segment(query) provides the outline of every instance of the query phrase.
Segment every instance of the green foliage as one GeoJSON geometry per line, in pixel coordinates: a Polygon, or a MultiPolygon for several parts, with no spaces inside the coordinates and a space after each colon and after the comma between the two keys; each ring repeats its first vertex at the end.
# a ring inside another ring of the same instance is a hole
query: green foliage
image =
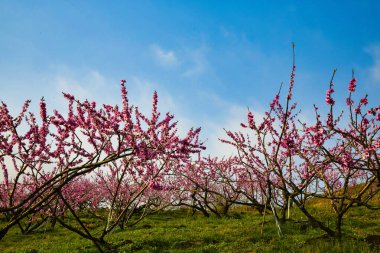
{"type": "MultiPolygon", "coordinates": [[[[305,218],[296,210],[291,211],[291,220],[280,225],[284,236],[279,239],[272,214],[267,214],[265,220],[263,234],[261,234],[261,227],[262,217],[256,212],[248,211],[232,210],[231,215],[223,218],[210,217],[206,218],[199,214],[192,216],[187,210],[165,211],[148,217],[136,225],[122,230],[118,228],[106,239],[113,243],[113,251],[118,252],[261,252],[321,252],[325,253],[332,252],[372,252],[377,251],[364,240],[367,235],[380,234],[380,214],[376,212],[370,212],[364,208],[358,206],[346,215],[344,225],[344,236],[341,241],[329,239],[320,230],[302,222],[294,222],[305,218]]],[[[21,252],[26,253],[39,252],[98,252],[92,243],[57,225],[53,231],[47,226],[43,226],[35,233],[28,235],[22,235],[15,226],[0,243],[0,252],[21,252]]],[[[92,233],[96,233],[102,229],[96,219],[86,218],[85,221],[92,225],[92,233]]],[[[327,212],[319,209],[325,216],[325,221],[328,222],[329,217],[327,212]]]]}

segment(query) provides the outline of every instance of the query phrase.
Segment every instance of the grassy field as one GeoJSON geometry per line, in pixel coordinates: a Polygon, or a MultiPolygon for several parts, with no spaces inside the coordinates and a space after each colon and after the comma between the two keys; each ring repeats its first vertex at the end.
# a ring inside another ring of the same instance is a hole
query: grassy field
{"type": "MultiPolygon", "coordinates": [[[[345,217],[344,226],[344,236],[341,241],[333,240],[325,237],[323,232],[304,223],[297,223],[293,221],[305,219],[298,213],[292,213],[292,220],[280,225],[284,236],[278,236],[273,217],[269,214],[266,215],[263,232],[261,235],[262,217],[256,212],[245,209],[234,210],[229,217],[219,218],[214,217],[206,218],[200,215],[191,216],[188,210],[166,211],[148,217],[135,226],[122,230],[116,230],[106,239],[114,245],[118,245],[118,252],[324,252],[378,252],[378,248],[372,246],[366,242],[365,238],[369,235],[380,234],[380,211],[368,211],[359,207],[354,209],[345,217]],[[119,243],[127,239],[131,241],[123,245],[119,243]]],[[[37,232],[29,235],[22,235],[17,228],[13,228],[0,243],[0,252],[98,252],[92,243],[57,225],[53,231],[46,226],[42,226],[37,232]]],[[[84,221],[92,225],[94,233],[100,230],[100,224],[94,219],[89,218],[84,221]]],[[[327,222],[331,218],[327,212],[323,214],[327,222]]]]}

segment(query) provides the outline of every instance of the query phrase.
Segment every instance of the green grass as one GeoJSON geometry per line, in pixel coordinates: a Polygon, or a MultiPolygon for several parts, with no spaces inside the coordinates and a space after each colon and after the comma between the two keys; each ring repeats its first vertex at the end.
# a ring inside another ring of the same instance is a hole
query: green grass
{"type": "MultiPolygon", "coordinates": [[[[187,210],[167,211],[148,217],[135,226],[123,230],[117,229],[105,239],[114,245],[118,245],[127,239],[131,241],[119,247],[117,252],[311,252],[378,252],[363,240],[368,235],[376,234],[380,235],[380,211],[369,212],[363,208],[356,208],[345,217],[343,230],[345,234],[341,241],[327,239],[320,230],[311,227],[301,228],[301,223],[287,222],[281,225],[283,236],[279,238],[272,215],[267,214],[263,234],[261,234],[261,225],[262,217],[256,212],[239,212],[235,210],[232,216],[219,219],[215,217],[206,218],[200,215],[191,216],[187,210]]],[[[57,225],[54,230],[45,230],[44,225],[36,232],[30,235],[21,235],[16,227],[11,230],[0,243],[0,252],[98,252],[92,243],[57,225]]],[[[99,223],[91,219],[87,219],[86,223],[91,223],[94,232],[100,231],[99,223]]],[[[293,219],[301,219],[303,215],[294,210],[292,214],[293,219]]]]}

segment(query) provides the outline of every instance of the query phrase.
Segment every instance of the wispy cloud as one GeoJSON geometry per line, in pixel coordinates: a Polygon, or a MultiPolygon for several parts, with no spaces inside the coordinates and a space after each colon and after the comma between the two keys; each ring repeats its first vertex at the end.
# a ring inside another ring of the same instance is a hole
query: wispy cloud
{"type": "Polygon", "coordinates": [[[134,76],[128,82],[127,88],[129,93],[128,95],[132,103],[139,107],[143,113],[149,115],[150,111],[152,107],[152,103],[153,91],[157,90],[159,98],[159,112],[173,111],[171,110],[176,107],[173,99],[170,94],[168,94],[162,89],[158,83],[150,80],[144,77],[134,76]]]}
{"type": "Polygon", "coordinates": [[[127,86],[129,94],[129,97],[134,105],[138,106],[141,111],[145,114],[149,116],[152,108],[153,94],[154,90],[157,90],[158,94],[158,108],[159,112],[163,115],[168,112],[171,114],[174,114],[174,120],[178,122],[178,131],[179,135],[183,137],[186,136],[188,130],[192,127],[200,127],[196,124],[197,120],[195,119],[189,118],[184,109],[181,105],[181,101],[177,100],[175,95],[158,83],[143,77],[135,76],[130,79],[127,86]]]}
{"type": "Polygon", "coordinates": [[[153,54],[154,59],[155,59],[158,64],[164,67],[173,67],[179,64],[176,54],[173,50],[166,50],[155,44],[154,44],[150,46],[150,49],[153,54]]]}
{"type": "Polygon", "coordinates": [[[234,29],[224,26],[220,26],[219,30],[221,34],[224,39],[232,40],[236,40],[238,39],[238,35],[234,32],[234,29]]]}
{"type": "Polygon", "coordinates": [[[95,96],[100,89],[105,88],[106,84],[105,78],[99,71],[95,70],[90,70],[84,74],[82,78],[76,78],[71,72],[71,71],[66,69],[57,74],[54,79],[54,83],[56,84],[56,88],[58,92],[65,92],[73,94],[78,98],[83,100],[84,99],[95,99],[95,96]]]}
{"type": "Polygon", "coordinates": [[[206,57],[207,49],[205,46],[200,47],[200,48],[193,50],[189,52],[189,57],[190,65],[185,71],[183,74],[186,77],[190,78],[197,77],[205,73],[208,67],[208,62],[206,57]]]}
{"type": "MultiPolygon", "coordinates": [[[[221,142],[219,139],[230,140],[225,131],[237,132],[241,132],[245,136],[249,135],[252,139],[252,132],[250,129],[241,127],[241,123],[247,124],[247,118],[248,108],[237,104],[229,104],[225,109],[225,113],[224,118],[220,121],[209,122],[209,127],[205,130],[208,137],[207,148],[207,153],[211,155],[211,156],[228,157],[232,155],[237,155],[237,151],[235,147],[231,145],[221,142]]],[[[259,122],[264,117],[264,113],[260,111],[253,111],[251,110],[259,122]]],[[[251,141],[255,142],[255,138],[251,141]]]]}
{"type": "MultiPolygon", "coordinates": [[[[241,127],[241,123],[247,124],[247,115],[249,109],[254,115],[258,122],[264,115],[262,107],[259,103],[256,103],[255,110],[253,110],[242,104],[229,101],[212,92],[207,92],[207,98],[210,104],[216,109],[214,114],[210,115],[198,115],[197,119],[194,119],[193,122],[197,122],[198,119],[198,124],[202,126],[202,130],[201,134],[203,138],[207,140],[206,145],[207,149],[203,155],[207,155],[223,157],[228,157],[232,155],[237,155],[236,149],[234,146],[221,142],[220,139],[230,140],[225,131],[240,132],[246,136],[247,134],[252,135],[250,129],[241,127]]],[[[206,97],[206,93],[201,92],[199,96],[206,97]]]]}
{"type": "Polygon", "coordinates": [[[372,55],[374,62],[373,66],[370,69],[371,77],[376,81],[380,81],[380,44],[377,45],[372,47],[368,50],[371,55],[372,55]]]}
{"type": "Polygon", "coordinates": [[[113,105],[121,103],[119,81],[106,77],[104,73],[94,69],[81,70],[81,71],[63,67],[59,67],[55,74],[49,78],[48,82],[54,84],[54,90],[51,91],[51,95],[47,99],[52,108],[65,111],[67,107],[67,100],[63,97],[62,92],[68,93],[74,95],[77,99],[95,101],[100,106],[103,104],[109,104],[113,105]]]}
{"type": "Polygon", "coordinates": [[[244,122],[245,115],[247,114],[247,108],[237,105],[231,105],[227,108],[225,108],[225,117],[221,121],[215,122],[209,122],[208,126],[205,130],[208,137],[207,145],[207,149],[206,153],[210,154],[211,156],[228,157],[232,155],[237,154],[234,146],[227,144],[223,143],[218,139],[224,139],[228,140],[228,137],[224,130],[237,131],[242,130],[240,123],[244,122]]]}

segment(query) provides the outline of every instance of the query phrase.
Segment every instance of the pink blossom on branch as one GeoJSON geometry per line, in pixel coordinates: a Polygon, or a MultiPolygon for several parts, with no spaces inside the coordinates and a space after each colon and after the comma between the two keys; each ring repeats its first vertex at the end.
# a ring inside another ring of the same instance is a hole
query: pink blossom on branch
{"type": "Polygon", "coordinates": [[[346,98],[346,105],[348,106],[352,106],[354,103],[354,101],[350,98],[346,98]]]}
{"type": "Polygon", "coordinates": [[[357,82],[356,78],[352,78],[350,82],[349,81],[348,91],[351,92],[355,92],[356,84],[356,80],[357,82]]]}
{"type": "Polygon", "coordinates": [[[360,104],[366,106],[368,104],[368,100],[367,97],[362,98],[360,100],[360,104]]]}
{"type": "Polygon", "coordinates": [[[334,93],[334,89],[332,87],[335,85],[331,84],[330,88],[326,91],[326,98],[325,100],[327,105],[334,105],[335,103],[336,102],[332,99],[331,94],[334,93]]]}

